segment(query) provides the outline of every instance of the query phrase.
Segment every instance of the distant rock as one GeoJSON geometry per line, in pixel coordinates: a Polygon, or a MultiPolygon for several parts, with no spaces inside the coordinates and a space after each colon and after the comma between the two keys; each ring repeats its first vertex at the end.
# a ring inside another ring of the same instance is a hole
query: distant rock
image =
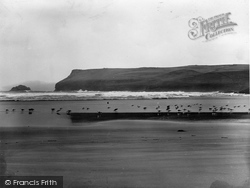
{"type": "Polygon", "coordinates": [[[32,90],[28,87],[23,85],[19,85],[15,87],[11,87],[13,88],[9,91],[28,91],[32,90]]]}
{"type": "Polygon", "coordinates": [[[27,85],[32,88],[32,91],[54,91],[55,87],[55,83],[50,82],[36,81],[26,81],[28,82],[19,83],[22,85],[27,85]]]}
{"type": "MultiPolygon", "coordinates": [[[[35,81],[28,81],[24,82],[20,82],[16,84],[18,85],[21,85],[28,86],[33,89],[31,90],[33,91],[54,91],[55,89],[55,83],[51,82],[35,81]]],[[[13,84],[11,85],[7,85],[2,87],[2,91],[10,91],[13,86],[13,84]]]]}
{"type": "Polygon", "coordinates": [[[154,67],[144,68],[109,68],[99,69],[77,70],[73,70],[69,76],[55,84],[55,91],[76,91],[80,90],[97,91],[174,91],[197,92],[211,92],[216,91],[228,93],[250,92],[244,89],[249,88],[249,65],[241,65],[201,65],[197,66],[193,65],[180,67],[172,67],[160,68],[154,67]]]}

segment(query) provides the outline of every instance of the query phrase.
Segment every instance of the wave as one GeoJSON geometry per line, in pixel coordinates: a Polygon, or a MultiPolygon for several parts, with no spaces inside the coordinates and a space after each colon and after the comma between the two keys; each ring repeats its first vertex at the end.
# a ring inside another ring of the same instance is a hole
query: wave
{"type": "Polygon", "coordinates": [[[68,100],[99,100],[110,99],[108,100],[117,99],[164,99],[177,98],[200,97],[227,97],[250,96],[249,94],[227,93],[221,93],[217,91],[211,92],[185,92],[181,91],[159,92],[142,92],[120,91],[110,91],[106,92],[102,91],[85,91],[79,90],[81,91],[67,92],[31,92],[33,91],[27,92],[0,92],[0,101],[45,101],[68,100]]]}

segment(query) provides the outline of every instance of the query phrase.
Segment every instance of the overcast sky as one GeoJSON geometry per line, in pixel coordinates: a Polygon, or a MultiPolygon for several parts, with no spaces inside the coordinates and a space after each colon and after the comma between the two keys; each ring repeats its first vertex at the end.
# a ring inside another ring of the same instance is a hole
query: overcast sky
{"type": "Polygon", "coordinates": [[[69,75],[72,69],[113,68],[142,67],[160,67],[179,66],[195,64],[199,65],[222,64],[245,64],[249,62],[248,52],[249,22],[248,0],[128,0],[0,0],[0,89],[8,85],[15,85],[27,81],[58,82],[69,75]],[[196,18],[200,16],[206,19],[226,12],[231,12],[230,20],[238,24],[235,28],[235,33],[219,37],[214,41],[205,42],[204,37],[196,40],[191,40],[188,36],[189,27],[188,22],[191,18],[196,18]]]}

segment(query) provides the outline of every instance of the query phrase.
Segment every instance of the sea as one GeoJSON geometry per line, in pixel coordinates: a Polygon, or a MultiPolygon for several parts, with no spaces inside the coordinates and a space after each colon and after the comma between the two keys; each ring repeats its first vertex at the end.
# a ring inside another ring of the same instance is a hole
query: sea
{"type": "Polygon", "coordinates": [[[167,112],[167,108],[172,112],[212,112],[216,107],[219,112],[249,112],[250,96],[246,94],[211,92],[204,93],[200,92],[128,92],[130,91],[120,92],[116,91],[112,92],[90,91],[81,91],[74,92],[0,92],[0,115],[1,121],[0,126],[10,127],[11,126],[72,126],[75,122],[71,122],[67,112],[97,113],[98,112],[114,112],[115,108],[117,112],[167,112]],[[31,114],[29,109],[33,109],[31,114]]]}
{"type": "Polygon", "coordinates": [[[231,187],[250,188],[250,119],[188,120],[178,121],[178,119],[172,120],[117,120],[86,122],[78,122],[72,121],[68,112],[80,112],[84,113],[99,112],[165,112],[169,109],[173,112],[211,112],[215,109],[220,112],[242,112],[249,113],[250,103],[250,95],[244,94],[212,92],[207,93],[197,92],[117,92],[79,91],[71,92],[0,92],[0,176],[14,177],[19,176],[63,176],[63,188],[101,187],[120,188],[124,187],[135,188],[167,187],[176,188],[192,188],[231,187]]]}

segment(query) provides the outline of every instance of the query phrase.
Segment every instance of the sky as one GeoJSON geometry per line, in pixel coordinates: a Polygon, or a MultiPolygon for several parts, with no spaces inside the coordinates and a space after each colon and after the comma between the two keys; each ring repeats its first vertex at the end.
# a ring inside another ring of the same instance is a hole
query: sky
{"type": "Polygon", "coordinates": [[[169,67],[191,65],[249,64],[249,7],[248,0],[126,0],[0,0],[0,90],[15,86],[22,83],[34,81],[49,83],[55,83],[67,77],[73,69],[116,68],[161,67],[169,67]],[[192,41],[188,36],[190,19],[200,17],[207,19],[227,12],[231,13],[230,20],[238,25],[234,27],[234,33],[222,36],[210,41],[205,41],[204,37],[192,41]]]}

